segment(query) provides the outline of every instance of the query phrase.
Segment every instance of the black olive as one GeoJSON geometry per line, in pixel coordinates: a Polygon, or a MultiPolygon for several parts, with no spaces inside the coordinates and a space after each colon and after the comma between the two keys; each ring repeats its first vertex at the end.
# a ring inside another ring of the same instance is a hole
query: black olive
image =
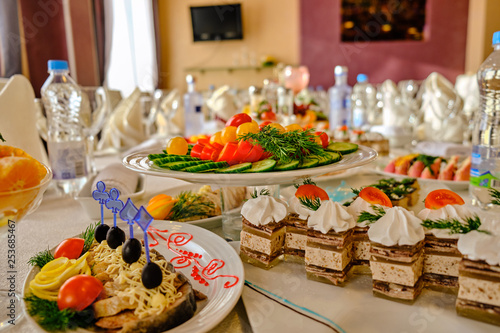
{"type": "Polygon", "coordinates": [[[107,233],[106,237],[107,243],[110,248],[115,249],[124,243],[126,237],[124,231],[118,227],[111,227],[107,233]]]}
{"type": "Polygon", "coordinates": [[[143,284],[146,288],[151,289],[156,287],[160,285],[162,282],[163,277],[161,268],[155,263],[153,262],[148,262],[144,267],[142,271],[142,276],[141,274],[143,284]]]}
{"type": "Polygon", "coordinates": [[[107,233],[110,228],[109,225],[104,224],[100,224],[95,230],[94,234],[95,238],[96,241],[100,243],[104,240],[106,239],[107,233]]]}
{"type": "Polygon", "coordinates": [[[140,257],[142,252],[142,248],[141,243],[138,239],[134,238],[130,238],[125,241],[125,242],[122,248],[122,257],[125,262],[129,264],[131,264],[137,261],[140,257]]]}

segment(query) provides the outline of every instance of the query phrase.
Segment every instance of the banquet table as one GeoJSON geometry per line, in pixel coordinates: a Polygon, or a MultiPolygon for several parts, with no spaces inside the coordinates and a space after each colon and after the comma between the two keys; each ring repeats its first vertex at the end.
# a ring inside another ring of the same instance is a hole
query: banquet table
{"type": "MultiPolygon", "coordinates": [[[[30,268],[26,261],[37,252],[56,246],[61,240],[78,234],[92,222],[88,217],[79,203],[72,198],[59,196],[49,187],[39,208],[33,213],[16,224],[16,288],[20,292],[30,268]]],[[[209,332],[275,332],[285,328],[287,332],[303,332],[305,327],[317,332],[330,332],[334,330],[274,301],[263,293],[259,293],[245,285],[242,296],[230,314],[209,332]]],[[[345,178],[342,174],[331,177],[318,178],[317,183],[324,188],[333,189],[344,181],[348,187],[356,188],[370,184],[383,177],[373,172],[377,162],[367,165],[346,173],[345,178]]],[[[401,332],[441,332],[443,327],[439,325],[439,317],[444,314],[433,308],[426,318],[418,316],[409,321],[406,328],[395,330],[401,332]]],[[[155,194],[163,191],[168,194],[168,189],[189,184],[181,180],[147,175],[144,198],[148,198],[155,194]]],[[[461,332],[497,331],[498,327],[463,318],[461,318],[461,332]]],[[[245,279],[256,284],[265,283],[267,271],[256,269],[245,264],[245,279]]],[[[14,332],[44,332],[35,323],[26,319],[26,315],[10,330],[14,332]]],[[[380,320],[374,320],[373,324],[366,326],[354,325],[346,327],[346,331],[362,331],[357,329],[361,327],[363,332],[380,332],[380,320]]],[[[111,163],[122,160],[118,155],[100,157],[96,159],[98,170],[111,163]]],[[[6,258],[0,261],[0,285],[6,284],[6,258]]],[[[293,293],[300,293],[296,288],[291,288],[289,295],[286,290],[280,289],[280,295],[284,298],[293,298],[293,293]]],[[[446,316],[453,316],[454,304],[445,301],[446,316]]],[[[312,283],[319,288],[330,288],[341,290],[337,287],[308,281],[303,283],[307,286],[312,283]]],[[[363,320],[363,314],[359,311],[358,317],[349,319],[359,322],[369,321],[370,315],[363,320]]],[[[222,228],[218,226],[209,230],[222,237],[222,228]]],[[[466,188],[458,192],[470,204],[466,188]]],[[[351,294],[355,310],[357,306],[356,294],[351,294]]],[[[285,263],[283,267],[274,271],[287,270],[285,263]]],[[[1,255],[7,254],[6,250],[2,248],[1,255]]],[[[275,274],[272,279],[281,279],[275,274]]],[[[414,311],[421,311],[417,306],[414,311]]],[[[349,320],[343,317],[342,322],[349,320]]],[[[233,247],[239,247],[236,242],[233,247]]],[[[347,289],[347,294],[352,291],[347,289]]]]}

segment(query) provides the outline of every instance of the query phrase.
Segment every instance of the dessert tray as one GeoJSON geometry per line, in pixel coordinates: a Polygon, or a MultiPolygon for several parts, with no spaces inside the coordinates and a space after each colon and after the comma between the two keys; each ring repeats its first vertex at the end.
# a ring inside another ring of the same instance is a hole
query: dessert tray
{"type": "MultiPolygon", "coordinates": [[[[420,183],[425,184],[433,184],[437,185],[441,184],[445,186],[454,191],[467,190],[469,185],[469,181],[460,181],[444,180],[430,179],[420,178],[416,178],[420,183]]],[[[386,177],[391,178],[400,179],[409,178],[409,176],[392,173],[384,171],[383,166],[377,165],[375,169],[375,172],[386,177]]]]}
{"type": "MultiPolygon", "coordinates": [[[[244,281],[244,275],[243,266],[239,256],[229,244],[220,237],[213,233],[202,228],[183,223],[164,221],[154,221],[154,227],[148,230],[150,247],[156,250],[166,258],[170,260],[176,269],[184,273],[190,280],[194,289],[198,290],[207,296],[207,300],[202,303],[198,303],[198,309],[195,315],[188,321],[168,331],[172,333],[197,332],[206,332],[213,328],[226,317],[236,304],[242,292],[244,281]]],[[[40,269],[32,268],[28,274],[23,287],[23,296],[29,292],[29,283],[40,269]]],[[[141,238],[142,233],[137,226],[134,233],[137,238],[141,238]]],[[[127,230],[128,225],[124,222],[117,223],[123,230],[127,230]]],[[[79,329],[71,332],[94,332],[86,329],[79,329]]],[[[27,314],[27,318],[37,325],[35,320],[27,314]]]]}
{"type": "Polygon", "coordinates": [[[304,178],[309,178],[336,171],[344,170],[367,164],[376,159],[377,153],[374,149],[360,145],[358,151],[343,156],[342,160],[336,163],[318,167],[278,172],[246,173],[220,174],[222,173],[191,173],[160,168],[154,165],[148,158],[148,153],[137,153],[126,156],[122,162],[129,169],[142,173],[155,176],[170,177],[194,183],[234,186],[240,185],[244,186],[265,185],[290,184],[299,179],[304,178]]]}
{"type": "MultiPolygon", "coordinates": [[[[458,316],[455,310],[456,295],[425,289],[413,305],[404,304],[372,296],[372,280],[370,275],[353,275],[347,282],[345,287],[339,287],[307,279],[304,265],[287,262],[283,262],[267,271],[245,263],[245,286],[242,296],[249,320],[254,332],[261,333],[282,331],[293,332],[387,332],[471,332],[497,332],[499,327],[481,322],[458,316]]],[[[230,244],[238,251],[239,241],[230,244]]]]}

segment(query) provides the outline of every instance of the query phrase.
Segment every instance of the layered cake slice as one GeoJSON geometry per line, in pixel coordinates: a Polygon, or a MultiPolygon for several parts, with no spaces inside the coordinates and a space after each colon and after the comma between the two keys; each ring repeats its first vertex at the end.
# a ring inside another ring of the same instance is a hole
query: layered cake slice
{"type": "Polygon", "coordinates": [[[305,180],[305,184],[298,186],[295,194],[289,201],[289,214],[286,220],[286,232],[284,252],[285,261],[304,263],[304,259],[307,236],[307,221],[309,217],[318,207],[313,205],[308,205],[308,203],[313,203],[316,198],[320,200],[328,200],[329,198],[327,193],[309,180],[305,180]]]}
{"type": "Polygon", "coordinates": [[[331,200],[324,200],[316,211],[311,214],[308,220],[308,226],[307,241],[305,251],[305,259],[307,278],[336,285],[342,285],[345,281],[348,273],[351,267],[353,236],[353,229],[356,224],[353,218],[342,205],[331,200]]]}
{"type": "Polygon", "coordinates": [[[464,256],[459,266],[459,288],[456,306],[457,313],[460,315],[500,326],[500,235],[493,235],[479,231],[473,231],[459,237],[458,244],[458,249],[464,256]]]}
{"type": "Polygon", "coordinates": [[[268,195],[260,195],[246,201],[241,209],[242,219],[242,230],[240,236],[240,256],[242,260],[260,267],[267,269],[277,264],[282,257],[285,237],[285,220],[288,214],[287,203],[268,195]]]}
{"type": "Polygon", "coordinates": [[[420,220],[411,212],[401,207],[396,206],[388,209],[385,215],[372,224],[368,232],[368,236],[371,242],[371,250],[370,266],[372,273],[374,295],[390,299],[412,303],[421,292],[423,285],[422,277],[423,269],[423,251],[425,234],[420,220]]]}
{"type": "MultiPolygon", "coordinates": [[[[424,283],[426,287],[437,288],[458,289],[459,262],[463,258],[457,247],[457,242],[460,234],[469,231],[467,220],[472,219],[472,214],[466,207],[462,198],[452,191],[442,189],[430,192],[425,200],[425,208],[416,215],[423,221],[423,225],[425,229],[424,262],[424,283]]],[[[480,226],[479,222],[476,228],[480,226]]]]}
{"type": "Polygon", "coordinates": [[[359,196],[349,205],[347,209],[357,223],[353,231],[353,265],[357,273],[370,274],[369,262],[370,258],[370,241],[367,234],[369,227],[369,223],[374,222],[372,215],[373,216],[378,216],[388,208],[392,206],[390,199],[381,191],[372,187],[366,187],[359,192],[359,196]]]}

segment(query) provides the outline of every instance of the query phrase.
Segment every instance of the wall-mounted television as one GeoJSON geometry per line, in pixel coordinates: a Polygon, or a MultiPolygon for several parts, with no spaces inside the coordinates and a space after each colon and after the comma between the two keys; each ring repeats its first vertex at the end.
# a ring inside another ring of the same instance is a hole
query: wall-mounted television
{"type": "Polygon", "coordinates": [[[241,4],[226,4],[224,5],[202,6],[190,7],[193,33],[193,39],[195,42],[202,41],[229,40],[234,40],[243,39],[242,23],[241,16],[241,4]]]}

